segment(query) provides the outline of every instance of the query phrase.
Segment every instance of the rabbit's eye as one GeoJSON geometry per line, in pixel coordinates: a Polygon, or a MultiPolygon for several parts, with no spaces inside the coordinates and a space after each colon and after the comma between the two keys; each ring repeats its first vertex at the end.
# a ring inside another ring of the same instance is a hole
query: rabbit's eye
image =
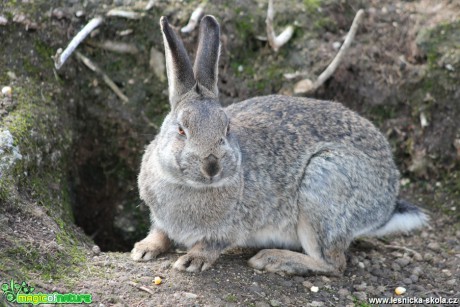
{"type": "Polygon", "coordinates": [[[180,125],[178,128],[178,133],[181,135],[185,136],[186,134],[184,130],[180,125]]]}

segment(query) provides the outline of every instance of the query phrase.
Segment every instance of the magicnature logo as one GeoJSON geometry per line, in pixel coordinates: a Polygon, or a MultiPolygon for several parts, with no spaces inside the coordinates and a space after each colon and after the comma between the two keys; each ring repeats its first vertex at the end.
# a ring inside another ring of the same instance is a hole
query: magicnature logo
{"type": "Polygon", "coordinates": [[[42,304],[88,304],[92,302],[92,294],[82,294],[66,293],[64,294],[56,292],[50,293],[31,293],[36,289],[30,286],[25,282],[20,283],[22,284],[16,283],[13,279],[8,283],[4,283],[1,285],[1,289],[8,302],[20,304],[35,304],[33,305],[42,304]]]}

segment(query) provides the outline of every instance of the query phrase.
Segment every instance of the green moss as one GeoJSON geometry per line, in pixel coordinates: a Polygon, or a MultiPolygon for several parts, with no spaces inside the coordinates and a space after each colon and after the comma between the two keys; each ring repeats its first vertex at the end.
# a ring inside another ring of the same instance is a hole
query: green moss
{"type": "Polygon", "coordinates": [[[227,302],[232,303],[237,302],[237,296],[233,294],[230,294],[228,295],[223,299],[227,302]]]}

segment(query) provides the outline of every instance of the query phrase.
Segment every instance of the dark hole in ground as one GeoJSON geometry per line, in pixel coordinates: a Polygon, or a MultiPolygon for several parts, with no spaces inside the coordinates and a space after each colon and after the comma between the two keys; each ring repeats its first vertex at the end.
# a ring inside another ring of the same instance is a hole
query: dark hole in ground
{"type": "Polygon", "coordinates": [[[75,221],[94,241],[103,251],[120,251],[125,252],[131,250],[134,244],[147,235],[149,224],[149,209],[138,199],[137,176],[143,149],[147,141],[146,136],[137,134],[139,127],[130,120],[128,116],[136,116],[128,112],[123,112],[109,105],[94,108],[82,104],[77,113],[78,122],[76,143],[74,155],[75,166],[73,175],[75,197],[73,206],[75,221]]]}

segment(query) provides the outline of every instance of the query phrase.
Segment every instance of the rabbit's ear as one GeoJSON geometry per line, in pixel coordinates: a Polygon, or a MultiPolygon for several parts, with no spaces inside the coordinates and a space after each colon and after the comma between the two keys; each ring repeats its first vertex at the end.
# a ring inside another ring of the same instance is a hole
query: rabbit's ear
{"type": "Polygon", "coordinates": [[[170,26],[166,17],[162,15],[160,22],[164,40],[167,74],[169,86],[169,95],[171,106],[173,109],[182,95],[189,91],[195,86],[196,82],[194,78],[193,72],[190,60],[183,44],[170,26]]]}
{"type": "Polygon", "coordinates": [[[218,93],[217,83],[218,73],[218,63],[220,52],[220,27],[216,19],[212,15],[208,15],[202,18],[200,25],[199,41],[196,59],[194,65],[194,72],[196,81],[210,91],[217,99],[218,93]]]}

